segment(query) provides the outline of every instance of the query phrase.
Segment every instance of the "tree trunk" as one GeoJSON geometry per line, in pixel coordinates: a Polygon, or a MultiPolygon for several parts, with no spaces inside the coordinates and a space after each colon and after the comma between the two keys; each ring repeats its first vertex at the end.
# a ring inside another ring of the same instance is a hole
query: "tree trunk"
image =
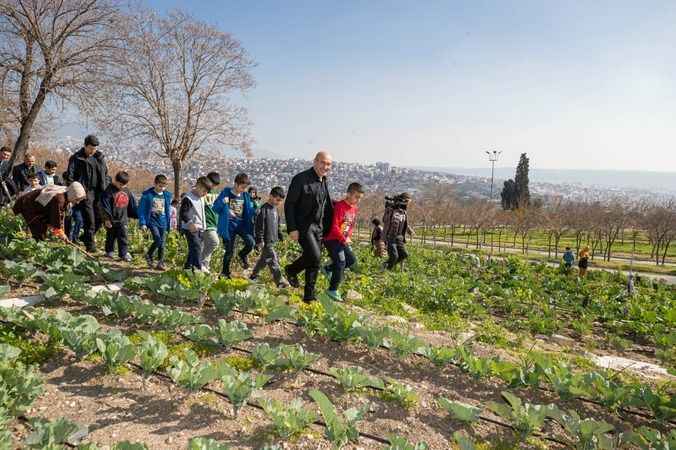
{"type": "Polygon", "coordinates": [[[663,267],[665,265],[665,261],[667,254],[669,248],[671,243],[671,240],[668,240],[665,244],[663,253],[662,258],[662,263],[663,267]]]}
{"type": "Polygon", "coordinates": [[[22,161],[25,154],[29,143],[31,132],[40,111],[45,101],[47,93],[46,83],[51,82],[51,80],[46,77],[41,83],[36,97],[27,115],[23,117],[19,133],[8,167],[12,167],[16,161],[22,161]]]}
{"type": "Polygon", "coordinates": [[[173,160],[172,163],[174,178],[174,198],[179,200],[180,196],[181,178],[181,172],[182,166],[180,160],[173,160]]]}
{"type": "Polygon", "coordinates": [[[451,228],[451,237],[450,246],[453,247],[454,243],[455,225],[452,225],[451,228]]]}

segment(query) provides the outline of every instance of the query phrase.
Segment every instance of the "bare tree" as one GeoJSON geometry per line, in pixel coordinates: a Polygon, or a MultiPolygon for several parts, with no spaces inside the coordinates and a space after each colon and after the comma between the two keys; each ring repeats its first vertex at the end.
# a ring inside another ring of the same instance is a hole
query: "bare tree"
{"type": "Polygon", "coordinates": [[[662,205],[656,205],[651,208],[645,213],[643,223],[651,242],[652,246],[651,252],[657,265],[661,264],[664,265],[669,247],[676,237],[676,204],[673,200],[669,200],[662,205]]]}
{"type": "Polygon", "coordinates": [[[629,222],[631,209],[628,206],[618,201],[613,201],[599,211],[599,219],[598,224],[599,228],[602,232],[605,241],[604,260],[610,261],[612,253],[612,248],[620,233],[626,227],[629,222]]]}
{"type": "Polygon", "coordinates": [[[543,210],[542,217],[543,224],[548,236],[548,244],[547,248],[548,252],[548,256],[551,256],[551,248],[553,243],[555,256],[558,258],[559,244],[562,236],[568,229],[567,219],[566,218],[571,209],[568,204],[564,204],[561,200],[557,200],[543,210]]]}
{"type": "Polygon", "coordinates": [[[149,150],[170,161],[174,175],[174,194],[178,196],[181,183],[181,173],[184,163],[198,152],[229,147],[238,148],[248,156],[250,152],[249,124],[245,109],[231,104],[231,95],[251,88],[254,84],[250,71],[254,64],[240,43],[229,34],[221,31],[182,12],[173,12],[164,18],[149,12],[139,12],[127,20],[120,31],[124,37],[124,48],[114,75],[117,87],[110,92],[110,103],[101,111],[99,125],[115,135],[150,146],[149,150]]]}
{"type": "Polygon", "coordinates": [[[106,79],[107,69],[117,46],[116,31],[120,12],[113,0],[1,0],[0,5],[0,97],[4,98],[3,111],[4,121],[19,128],[12,156],[12,162],[23,157],[39,114],[50,96],[81,105],[90,105],[96,101],[98,91],[106,79]]]}

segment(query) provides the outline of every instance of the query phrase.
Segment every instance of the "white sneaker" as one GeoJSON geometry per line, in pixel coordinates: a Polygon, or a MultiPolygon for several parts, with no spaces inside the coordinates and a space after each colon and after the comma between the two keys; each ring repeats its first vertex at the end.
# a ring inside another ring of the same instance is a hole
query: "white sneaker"
{"type": "Polygon", "coordinates": [[[128,253],[121,259],[127,262],[132,262],[133,258],[131,254],[128,253]]]}

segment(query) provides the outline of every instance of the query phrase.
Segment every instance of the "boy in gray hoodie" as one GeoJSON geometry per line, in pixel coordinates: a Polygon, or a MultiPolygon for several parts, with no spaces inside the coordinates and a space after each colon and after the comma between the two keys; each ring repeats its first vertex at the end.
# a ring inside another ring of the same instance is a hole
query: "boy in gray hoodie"
{"type": "Polygon", "coordinates": [[[195,185],[191,191],[185,195],[180,205],[179,214],[179,228],[187,240],[188,248],[188,255],[183,269],[202,270],[201,260],[202,242],[202,235],[207,226],[206,218],[205,203],[204,198],[209,192],[213,186],[207,177],[199,177],[195,185]]]}
{"type": "Polygon", "coordinates": [[[285,196],[284,189],[278,186],[271,190],[268,200],[260,208],[255,220],[255,229],[254,227],[256,247],[260,252],[260,256],[256,264],[250,277],[251,280],[256,280],[260,272],[265,266],[269,267],[275,282],[279,288],[285,288],[289,286],[282,276],[278,257],[274,247],[275,243],[282,239],[278,209],[283,203],[285,196]]]}

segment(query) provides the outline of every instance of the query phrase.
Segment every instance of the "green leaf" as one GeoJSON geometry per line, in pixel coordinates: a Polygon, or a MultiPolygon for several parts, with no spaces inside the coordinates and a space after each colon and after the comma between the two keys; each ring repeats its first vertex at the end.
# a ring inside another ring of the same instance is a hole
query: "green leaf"
{"type": "Polygon", "coordinates": [[[473,423],[478,419],[482,409],[461,402],[451,401],[443,397],[438,400],[438,404],[447,411],[449,412],[454,419],[467,423],[473,423]]]}
{"type": "Polygon", "coordinates": [[[203,437],[191,438],[188,444],[187,450],[229,450],[230,447],[223,443],[217,441],[211,438],[203,437]]]}
{"type": "Polygon", "coordinates": [[[453,432],[453,437],[456,442],[461,450],[476,450],[476,447],[474,443],[465,433],[460,431],[453,432]]]}
{"type": "Polygon", "coordinates": [[[429,445],[424,442],[413,444],[403,437],[399,436],[389,436],[388,439],[390,443],[384,450],[429,450],[429,445]]]}

